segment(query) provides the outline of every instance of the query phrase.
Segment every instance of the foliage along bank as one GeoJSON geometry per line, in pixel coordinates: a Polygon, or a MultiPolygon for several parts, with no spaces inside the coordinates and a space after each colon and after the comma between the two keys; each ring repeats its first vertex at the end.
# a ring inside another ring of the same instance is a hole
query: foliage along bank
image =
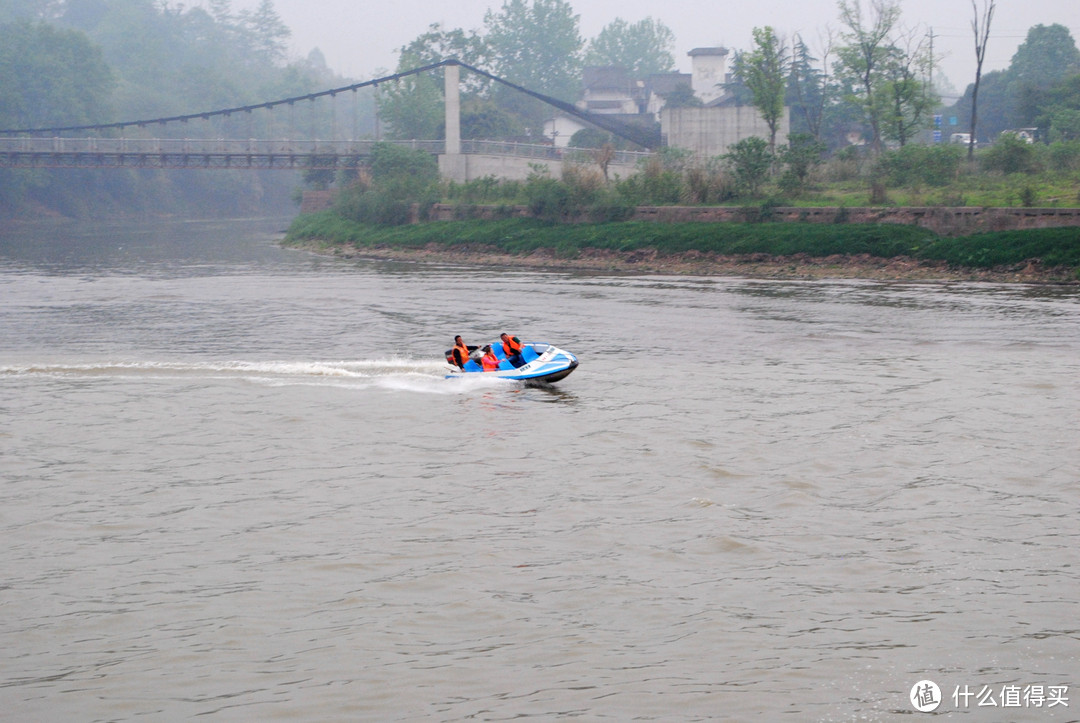
{"type": "Polygon", "coordinates": [[[292,225],[286,242],[296,244],[322,243],[341,247],[419,249],[450,252],[459,249],[522,256],[549,249],[556,258],[574,259],[589,251],[631,254],[647,251],[670,255],[804,257],[865,256],[888,259],[901,257],[970,268],[989,268],[1034,263],[1048,267],[1061,267],[1080,279],[1080,232],[1070,227],[980,234],[950,239],[918,226],[882,223],[840,223],[772,222],[767,200],[755,223],[709,222],[659,223],[627,220],[643,199],[677,202],[696,181],[692,170],[658,166],[612,184],[587,167],[567,165],[560,180],[537,171],[525,183],[486,179],[458,186],[440,181],[437,166],[429,155],[387,144],[376,146],[368,169],[358,169],[342,183],[333,210],[300,216],[292,225]],[[450,199],[462,211],[460,220],[410,224],[414,212],[423,218],[436,201],[450,199]],[[469,204],[493,201],[506,207],[506,218],[491,220],[468,218],[469,204]],[[533,218],[510,218],[512,204],[526,204],[533,218]]]}
{"type": "Polygon", "coordinates": [[[956,268],[997,269],[1034,265],[1059,269],[1058,277],[1080,280],[1080,232],[1073,227],[985,233],[950,239],[918,227],[888,224],[735,223],[682,223],[622,222],[563,224],[533,219],[469,220],[390,226],[356,223],[329,211],[297,217],[284,241],[288,245],[360,250],[382,248],[444,252],[459,250],[523,257],[542,250],[550,251],[554,261],[575,259],[590,251],[632,254],[645,251],[668,255],[790,258],[795,257],[818,258],[867,256],[882,259],[906,258],[928,262],[942,262],[956,268]]]}

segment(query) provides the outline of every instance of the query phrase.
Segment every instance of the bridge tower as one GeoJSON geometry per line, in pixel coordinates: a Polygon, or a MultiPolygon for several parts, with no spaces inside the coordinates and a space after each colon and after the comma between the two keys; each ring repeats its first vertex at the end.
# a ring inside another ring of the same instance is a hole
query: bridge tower
{"type": "Polygon", "coordinates": [[[460,121],[460,66],[452,62],[444,67],[445,131],[445,151],[439,158],[440,173],[445,178],[459,182],[467,181],[467,159],[462,155],[461,148],[460,121]]]}

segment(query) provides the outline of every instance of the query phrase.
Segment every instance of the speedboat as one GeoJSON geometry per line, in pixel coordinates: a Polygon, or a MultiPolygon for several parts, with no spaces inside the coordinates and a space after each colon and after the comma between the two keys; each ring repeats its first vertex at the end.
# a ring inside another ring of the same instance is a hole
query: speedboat
{"type": "Polygon", "coordinates": [[[492,342],[491,347],[499,361],[498,369],[485,372],[479,360],[479,351],[474,351],[462,370],[453,364],[452,350],[446,351],[446,359],[454,368],[445,378],[466,378],[479,376],[522,381],[532,383],[552,383],[567,377],[578,365],[578,360],[575,355],[544,342],[524,342],[522,346],[521,359],[517,367],[506,358],[501,341],[492,342]]]}

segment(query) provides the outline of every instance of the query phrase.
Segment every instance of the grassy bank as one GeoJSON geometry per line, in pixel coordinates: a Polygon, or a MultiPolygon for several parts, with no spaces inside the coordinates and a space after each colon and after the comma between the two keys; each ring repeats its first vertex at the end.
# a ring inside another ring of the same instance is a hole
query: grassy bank
{"type": "Polygon", "coordinates": [[[523,219],[491,221],[470,220],[387,227],[357,224],[327,212],[299,217],[290,228],[286,242],[295,245],[324,244],[331,247],[422,249],[432,251],[457,249],[523,256],[542,250],[551,250],[555,259],[572,260],[587,252],[601,251],[622,254],[646,251],[667,255],[698,254],[731,257],[804,257],[867,256],[882,259],[906,258],[941,263],[960,268],[987,269],[1036,264],[1056,268],[1067,277],[1080,280],[1080,229],[1062,228],[986,233],[950,239],[914,226],[882,224],[720,223],[679,223],[619,222],[592,224],[555,224],[523,219]]]}

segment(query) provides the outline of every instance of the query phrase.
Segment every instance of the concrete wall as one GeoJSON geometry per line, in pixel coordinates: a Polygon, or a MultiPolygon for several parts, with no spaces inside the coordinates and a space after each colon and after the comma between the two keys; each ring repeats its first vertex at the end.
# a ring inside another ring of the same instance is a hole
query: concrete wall
{"type": "MultiPolygon", "coordinates": [[[[729,147],[747,138],[756,136],[768,141],[770,129],[757,110],[750,106],[731,106],[725,107],[687,108],[665,109],[661,112],[661,131],[665,138],[668,146],[689,150],[699,157],[707,159],[722,155],[729,151],[729,147]]],[[[776,140],[778,145],[786,144],[790,128],[790,110],[786,107],[777,132],[776,140]]]]}

